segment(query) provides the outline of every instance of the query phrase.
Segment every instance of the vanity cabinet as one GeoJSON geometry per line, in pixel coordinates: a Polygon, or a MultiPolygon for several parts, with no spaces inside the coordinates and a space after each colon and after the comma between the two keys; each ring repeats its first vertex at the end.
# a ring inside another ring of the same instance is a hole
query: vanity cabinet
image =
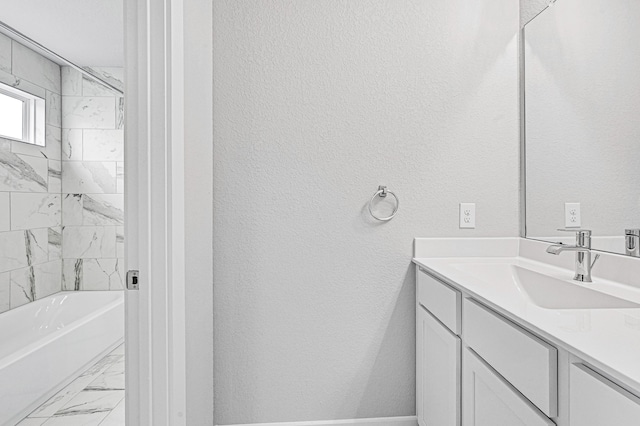
{"type": "Polygon", "coordinates": [[[461,344],[460,339],[440,323],[420,305],[417,314],[417,411],[419,426],[460,426],[460,352],[461,344]]]}
{"type": "Polygon", "coordinates": [[[570,366],[570,426],[601,426],[605,425],[626,426],[640,426],[640,399],[599,374],[583,364],[577,363],[570,366]]]}
{"type": "Polygon", "coordinates": [[[550,426],[555,424],[545,416],[488,364],[479,357],[469,348],[465,348],[463,363],[463,426],[550,426]]]}
{"type": "Polygon", "coordinates": [[[431,277],[419,269],[417,277],[416,339],[416,394],[417,398],[416,403],[418,422],[420,426],[461,426],[461,395],[460,391],[461,377],[461,340],[458,335],[460,327],[460,307],[461,293],[431,277]]]}
{"type": "Polygon", "coordinates": [[[541,337],[524,324],[488,306],[486,301],[467,293],[464,286],[445,283],[418,267],[416,279],[417,285],[416,309],[417,413],[419,426],[640,426],[640,393],[628,391],[610,379],[600,374],[568,350],[557,347],[541,337]]]}

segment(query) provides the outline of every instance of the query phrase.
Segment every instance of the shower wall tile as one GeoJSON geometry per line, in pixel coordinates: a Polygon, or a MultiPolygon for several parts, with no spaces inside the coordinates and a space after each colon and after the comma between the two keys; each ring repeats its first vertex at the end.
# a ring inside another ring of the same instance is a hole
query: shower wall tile
{"type": "Polygon", "coordinates": [[[61,91],[63,96],[82,96],[83,92],[83,77],[81,73],[77,69],[70,67],[66,66],[61,68],[61,91]]]}
{"type": "MultiPolygon", "coordinates": [[[[92,74],[97,76],[122,92],[124,92],[124,68],[120,67],[85,67],[85,70],[92,74]]],[[[89,78],[85,78],[83,85],[83,96],[115,96],[117,93],[104,86],[97,83],[89,78]]]]}
{"type": "Polygon", "coordinates": [[[125,185],[124,180],[124,174],[125,176],[124,167],[124,162],[118,162],[116,166],[116,176],[117,180],[116,185],[116,192],[120,194],[124,194],[125,185]]]}
{"type": "Polygon", "coordinates": [[[41,146],[17,141],[11,141],[11,152],[15,154],[22,154],[30,156],[45,158],[52,160],[61,160],[61,128],[50,125],[46,125],[45,130],[45,146],[41,146]]]}
{"type": "Polygon", "coordinates": [[[77,160],[79,161],[83,159],[82,144],[82,137],[83,139],[82,129],[62,129],[62,160],[77,160]]]}
{"type": "Polygon", "coordinates": [[[0,273],[0,313],[10,310],[10,272],[6,272],[4,273],[0,273]]]}
{"type": "MultiPolygon", "coordinates": [[[[124,98],[116,92],[101,85],[94,80],[63,69],[62,170],[62,191],[63,288],[67,290],[121,290],[124,249],[124,98]]],[[[85,68],[91,73],[119,88],[123,88],[123,68],[85,68]]]]}
{"type": "Polygon", "coordinates": [[[37,136],[46,143],[43,147],[0,138],[0,312],[60,291],[62,284],[61,244],[62,240],[61,215],[61,161],[62,156],[61,133],[61,75],[59,66],[41,55],[0,35],[0,81],[43,99],[47,123],[37,136]]]}
{"type": "Polygon", "coordinates": [[[63,194],[62,199],[62,222],[64,226],[79,226],[83,224],[83,194],[63,194]]]}
{"type": "Polygon", "coordinates": [[[46,110],[45,115],[47,124],[52,125],[57,127],[61,127],[61,96],[57,93],[46,91],[46,110]]]}
{"type": "Polygon", "coordinates": [[[81,289],[85,290],[121,290],[124,288],[123,284],[124,274],[122,270],[122,264],[119,259],[83,259],[83,277],[81,289]]]}
{"type": "Polygon", "coordinates": [[[3,34],[0,34],[0,70],[11,74],[11,39],[3,34]]]}
{"type": "Polygon", "coordinates": [[[64,96],[62,100],[62,128],[103,129],[116,129],[116,101],[115,97],[82,97],[64,96]]]}
{"type": "Polygon", "coordinates": [[[12,230],[24,230],[34,228],[53,227],[61,225],[61,198],[60,194],[51,194],[23,193],[13,192],[11,195],[11,224],[12,230]]]}
{"type": "Polygon", "coordinates": [[[58,260],[38,265],[11,271],[10,275],[11,279],[10,286],[10,305],[11,309],[48,296],[57,292],[61,291],[62,260],[58,260]]]}
{"type": "Polygon", "coordinates": [[[124,258],[125,256],[125,235],[124,226],[120,226],[116,227],[116,256],[119,258],[124,258]]]}
{"type": "Polygon", "coordinates": [[[14,154],[10,152],[10,148],[11,144],[4,141],[0,143],[0,191],[47,192],[48,186],[48,162],[46,158],[41,158],[18,154],[14,154]]]}
{"type": "Polygon", "coordinates": [[[125,98],[123,97],[118,97],[117,99],[116,110],[117,108],[116,115],[116,128],[118,129],[122,129],[124,128],[125,106],[125,98]]]}
{"type": "Polygon", "coordinates": [[[62,190],[62,165],[61,161],[53,160],[49,160],[48,185],[48,193],[54,193],[61,194],[62,190]]]}
{"type": "Polygon", "coordinates": [[[10,192],[0,192],[0,232],[9,231],[11,222],[10,221],[10,192]]]}
{"type": "Polygon", "coordinates": [[[81,286],[83,279],[83,259],[63,259],[62,283],[62,287],[63,291],[77,291],[82,290],[81,286]]]}
{"type": "Polygon", "coordinates": [[[59,227],[52,227],[48,229],[48,257],[49,261],[57,260],[62,258],[62,227],[58,226],[59,227]]]}
{"type": "Polygon", "coordinates": [[[115,227],[95,226],[65,226],[63,229],[63,256],[65,259],[70,258],[80,258],[84,259],[95,258],[115,258],[116,254],[116,236],[115,227]]]}
{"type": "Polygon", "coordinates": [[[83,209],[83,225],[124,225],[124,194],[86,194],[82,197],[83,209]]]}
{"type": "Polygon", "coordinates": [[[61,91],[61,73],[60,66],[32,50],[12,40],[12,74],[19,78],[23,78],[37,85],[60,95],[61,91]]]}
{"type": "Polygon", "coordinates": [[[48,261],[48,232],[47,228],[19,231],[13,231],[0,233],[0,272],[4,272],[37,264],[43,263],[48,261]]]}
{"type": "Polygon", "coordinates": [[[62,186],[63,192],[70,193],[116,193],[116,162],[63,162],[62,181],[62,186]]]}
{"type": "Polygon", "coordinates": [[[83,130],[83,161],[124,161],[124,131],[121,129],[112,129],[106,130],[83,130]]]}
{"type": "Polygon", "coordinates": [[[46,90],[42,87],[32,83],[25,79],[16,77],[10,73],[0,70],[0,82],[19,89],[24,91],[30,94],[38,97],[44,100],[46,97],[46,90]]]}

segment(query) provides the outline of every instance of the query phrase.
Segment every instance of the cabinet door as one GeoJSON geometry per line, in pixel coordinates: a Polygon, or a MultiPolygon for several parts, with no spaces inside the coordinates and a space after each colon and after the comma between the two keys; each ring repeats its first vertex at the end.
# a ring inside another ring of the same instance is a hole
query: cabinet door
{"type": "Polygon", "coordinates": [[[548,426],[555,424],[548,418],[470,349],[465,347],[463,359],[463,426],[548,426]]]}
{"type": "Polygon", "coordinates": [[[572,364],[570,370],[570,426],[606,426],[610,425],[621,426],[640,426],[640,399],[582,364],[572,364]]]}
{"type": "Polygon", "coordinates": [[[460,339],[441,324],[429,313],[422,307],[418,305],[417,310],[417,412],[420,426],[460,426],[460,382],[461,346],[460,339]]]}

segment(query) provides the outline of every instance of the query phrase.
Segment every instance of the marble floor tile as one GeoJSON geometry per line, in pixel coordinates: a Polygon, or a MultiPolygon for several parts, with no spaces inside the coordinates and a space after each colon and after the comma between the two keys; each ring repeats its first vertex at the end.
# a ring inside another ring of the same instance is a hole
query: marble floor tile
{"type": "Polygon", "coordinates": [[[31,413],[28,417],[17,425],[21,426],[75,426],[108,425],[106,426],[124,425],[125,404],[124,399],[124,345],[121,345],[89,368],[63,389],[31,413]]]}
{"type": "Polygon", "coordinates": [[[99,412],[87,414],[56,416],[49,418],[42,426],[98,426],[105,418],[109,414],[109,410],[104,412],[99,412]]]}
{"type": "Polygon", "coordinates": [[[117,364],[116,366],[108,369],[100,375],[84,389],[88,391],[91,390],[97,391],[112,390],[125,390],[125,373],[117,364]]]}
{"type": "Polygon", "coordinates": [[[107,416],[99,426],[125,426],[125,403],[124,398],[107,416]]]}
{"type": "Polygon", "coordinates": [[[40,426],[44,424],[48,419],[49,418],[26,418],[16,425],[17,426],[40,426]]]}
{"type": "Polygon", "coordinates": [[[86,389],[79,393],[65,405],[55,413],[53,417],[73,417],[87,414],[106,413],[114,409],[119,402],[124,398],[124,390],[88,390],[86,389]]]}

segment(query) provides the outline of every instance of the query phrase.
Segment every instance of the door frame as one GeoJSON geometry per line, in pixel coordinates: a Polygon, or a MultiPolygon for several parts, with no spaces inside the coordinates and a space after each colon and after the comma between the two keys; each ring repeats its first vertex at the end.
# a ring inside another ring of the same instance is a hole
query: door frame
{"type": "Polygon", "coordinates": [[[125,254],[127,270],[139,270],[139,290],[125,290],[126,332],[126,421],[128,425],[180,426],[186,424],[185,333],[185,313],[184,168],[184,60],[183,0],[124,0],[125,28],[125,94],[126,98],[125,153],[125,254]]]}

